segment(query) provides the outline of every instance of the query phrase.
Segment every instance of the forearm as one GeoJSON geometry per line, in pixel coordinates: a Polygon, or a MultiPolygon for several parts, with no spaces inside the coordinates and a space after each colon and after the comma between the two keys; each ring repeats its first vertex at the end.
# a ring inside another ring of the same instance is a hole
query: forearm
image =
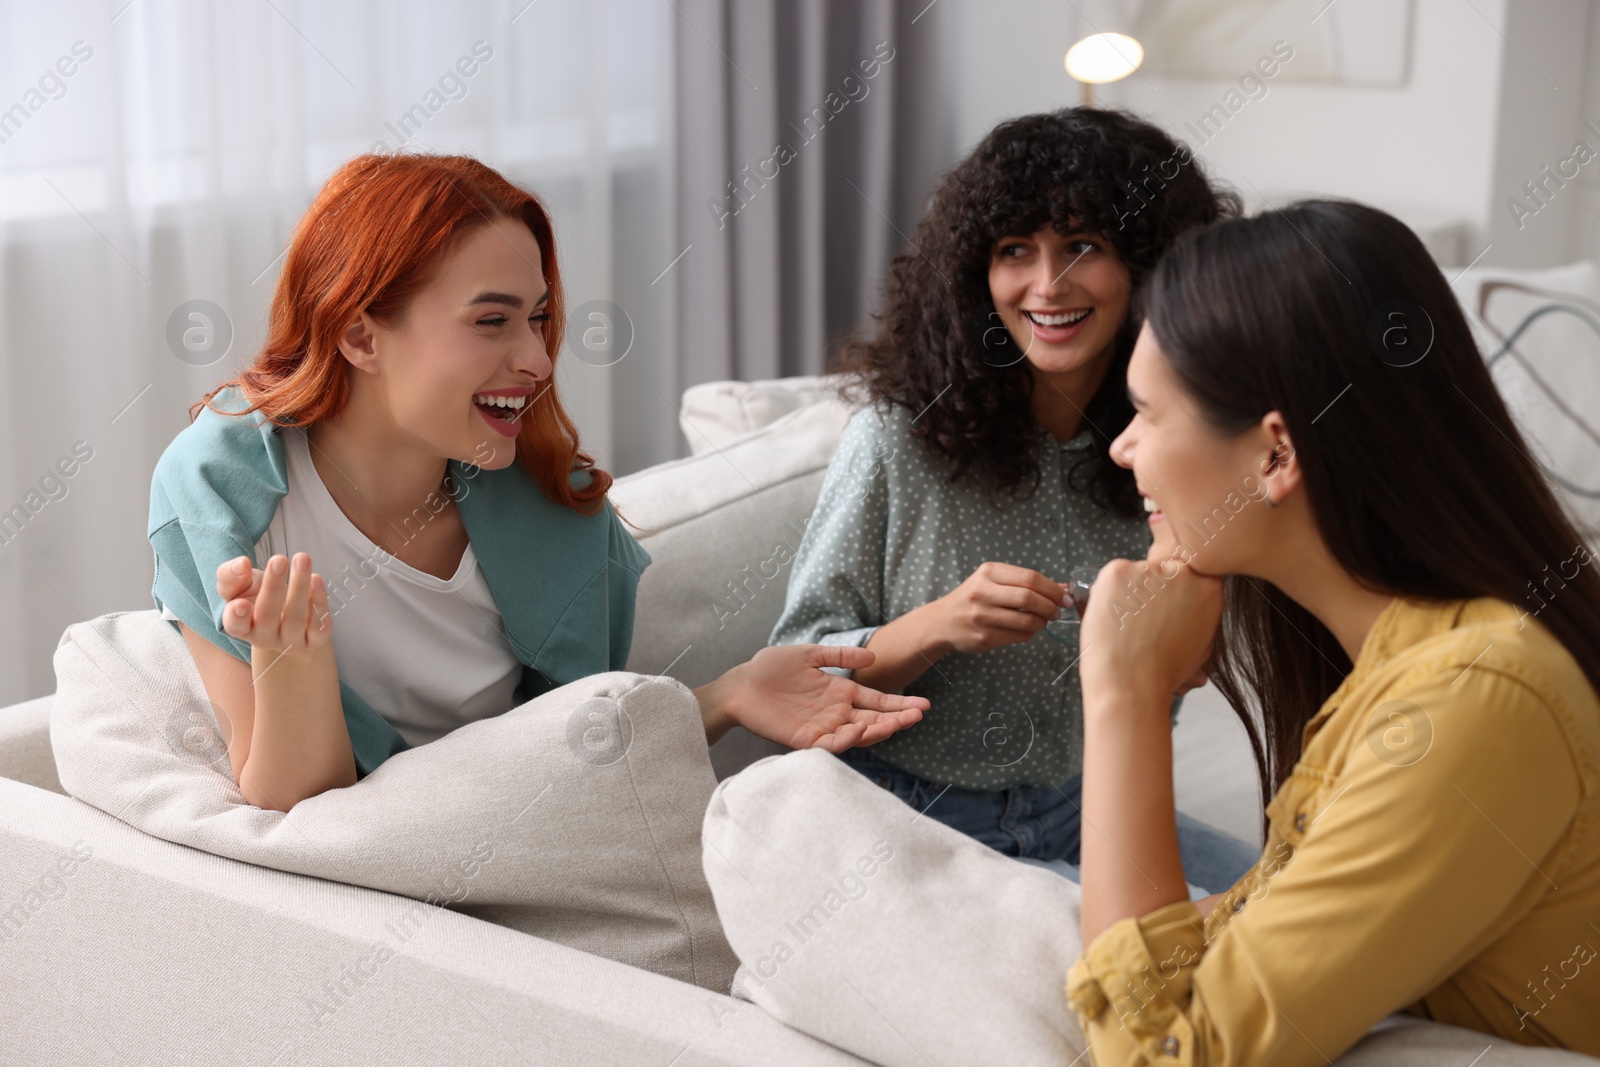
{"type": "Polygon", "coordinates": [[[1172,746],[1167,702],[1123,692],[1093,696],[1086,689],[1081,821],[1082,942],[1087,947],[1099,933],[1121,919],[1143,916],[1163,906],[1189,899],[1178,845],[1172,777],[1172,746]]]}
{"type": "Polygon", "coordinates": [[[249,753],[238,780],[245,800],[259,807],[286,811],[299,801],[334,788],[347,787],[357,780],[353,751],[343,713],[334,654],[331,645],[276,657],[271,651],[252,651],[252,679],[255,711],[249,753]]]}
{"type": "Polygon", "coordinates": [[[858,683],[888,693],[899,693],[928,670],[953,647],[943,635],[937,602],[929,602],[875,629],[864,647],[873,652],[877,658],[871,665],[852,671],[852,678],[858,683]]]}

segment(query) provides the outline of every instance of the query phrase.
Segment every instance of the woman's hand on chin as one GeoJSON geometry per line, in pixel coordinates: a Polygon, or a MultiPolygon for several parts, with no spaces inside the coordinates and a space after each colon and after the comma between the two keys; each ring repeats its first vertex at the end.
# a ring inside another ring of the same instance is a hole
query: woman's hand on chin
{"type": "Polygon", "coordinates": [[[1174,696],[1206,683],[1205,668],[1220,621],[1223,602],[1222,579],[1197,573],[1176,555],[1162,561],[1114,559],[1101,568],[1092,588],[1081,629],[1080,676],[1088,712],[1091,694],[1132,691],[1159,702],[1164,711],[1174,696]]]}
{"type": "Polygon", "coordinates": [[[695,691],[701,703],[710,743],[735,723],[763,737],[795,749],[821,747],[833,753],[876,742],[918,722],[930,704],[926,698],[884,693],[820,669],[824,667],[855,669],[871,665],[876,654],[861,647],[799,644],[771,646],[760,650],[750,660],[695,691]]]}

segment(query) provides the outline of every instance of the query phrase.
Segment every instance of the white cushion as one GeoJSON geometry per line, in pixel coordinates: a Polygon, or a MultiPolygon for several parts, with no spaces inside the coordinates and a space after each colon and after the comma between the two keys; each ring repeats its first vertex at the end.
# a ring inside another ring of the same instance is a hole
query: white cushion
{"type": "Polygon", "coordinates": [[[705,870],[730,943],[742,962],[731,991],[788,1024],[866,1059],[894,1067],[925,1067],[929,1063],[1061,1066],[1076,1061],[1084,1039],[1063,991],[1068,970],[1079,955],[1079,886],[1051,871],[1017,861],[919,812],[824,750],[809,749],[763,759],[718,785],[706,812],[703,833],[705,870]]]}
{"type": "Polygon", "coordinates": [[[566,685],[495,717],[467,724],[431,743],[396,754],[358,783],[304,800],[285,813],[248,805],[234,782],[216,717],[182,636],[154,610],[110,614],[68,627],[54,655],[58,686],[51,708],[51,741],[65,792],[153,836],[239,861],[407,896],[723,993],[735,969],[701,870],[698,826],[715,783],[695,695],[674,680],[610,671],[566,685]]]}
{"type": "MultiPolygon", "coordinates": [[[[1084,1038],[1064,994],[1067,973],[1081,952],[1079,886],[1052,871],[1015,860],[921,814],[823,749],[807,749],[761,760],[717,786],[706,812],[703,833],[705,871],[730,943],[742,962],[731,991],[795,1028],[886,1067],[925,1067],[930,1063],[985,1063],[1047,1067],[1082,1062],[1084,1038]]],[[[1463,1067],[1493,1044],[1498,1065],[1592,1064],[1578,1053],[1518,1046],[1474,1031],[1391,1015],[1336,1062],[1343,1067],[1463,1067]]]]}
{"type": "Polygon", "coordinates": [[[680,411],[680,426],[694,455],[720,448],[737,437],[770,424],[782,416],[827,398],[836,376],[822,375],[751,381],[714,381],[690,387],[684,391],[680,411]]]}
{"type": "MultiPolygon", "coordinates": [[[[1510,351],[1496,359],[1490,371],[1537,460],[1574,486],[1600,492],[1600,267],[1588,260],[1564,266],[1534,270],[1486,267],[1468,269],[1454,286],[1485,359],[1493,356],[1524,321],[1542,308],[1556,309],[1533,320],[1510,351]]],[[[1558,492],[1593,541],[1600,530],[1600,501],[1560,486],[1558,492]]]]}

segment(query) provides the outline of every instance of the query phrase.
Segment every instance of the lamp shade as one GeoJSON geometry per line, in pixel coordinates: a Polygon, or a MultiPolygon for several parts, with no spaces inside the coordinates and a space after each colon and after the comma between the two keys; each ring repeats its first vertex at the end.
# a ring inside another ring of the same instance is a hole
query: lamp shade
{"type": "Polygon", "coordinates": [[[1065,68],[1072,78],[1086,84],[1102,84],[1122,79],[1137,70],[1144,58],[1144,49],[1135,38],[1120,33],[1106,32],[1092,34],[1075,43],[1065,55],[1065,68]]]}

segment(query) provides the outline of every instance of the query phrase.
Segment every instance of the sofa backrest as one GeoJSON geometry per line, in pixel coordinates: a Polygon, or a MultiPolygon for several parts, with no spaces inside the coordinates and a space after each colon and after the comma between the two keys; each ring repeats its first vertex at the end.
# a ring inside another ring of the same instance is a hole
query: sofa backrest
{"type": "Polygon", "coordinates": [[[830,399],[800,409],[712,451],[655,466],[616,480],[610,500],[653,559],[639,585],[632,647],[627,669],[644,673],[668,673],[694,687],[711,680],[764,647],[782,609],[792,559],[814,508],[826,470],[850,414],[846,406],[830,399]]]}
{"type": "MultiPolygon", "coordinates": [[[[653,559],[640,581],[628,671],[669,675],[695,687],[708,682],[765,647],[783,606],[791,565],[852,408],[840,401],[828,398],[792,412],[763,427],[694,456],[658,465],[617,480],[610,495],[615,507],[653,559]]],[[[762,756],[784,749],[734,731],[712,751],[719,778],[762,756]]]]}

